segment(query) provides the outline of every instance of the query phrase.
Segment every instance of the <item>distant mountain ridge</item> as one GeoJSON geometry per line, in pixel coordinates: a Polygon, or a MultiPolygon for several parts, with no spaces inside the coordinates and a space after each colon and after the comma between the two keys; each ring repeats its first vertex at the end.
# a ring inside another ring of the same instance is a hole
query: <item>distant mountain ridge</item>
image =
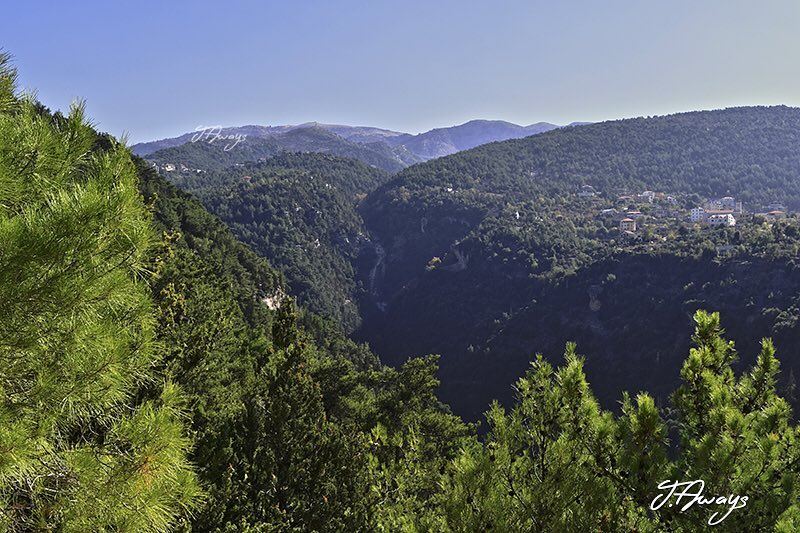
{"type": "Polygon", "coordinates": [[[499,120],[473,120],[466,123],[451,127],[434,129],[417,135],[409,135],[387,138],[388,142],[400,144],[425,161],[448,155],[487,143],[525,137],[559,128],[560,126],[544,122],[523,126],[499,120]]]}
{"type": "MultiPolygon", "coordinates": [[[[172,165],[178,168],[198,169],[204,171],[221,170],[229,166],[258,161],[284,152],[295,153],[320,153],[349,158],[388,172],[393,173],[421,161],[402,146],[392,146],[384,142],[355,142],[315,124],[299,126],[276,132],[279,128],[247,127],[222,130],[218,133],[221,137],[215,140],[214,133],[200,138],[187,134],[174,143],[149,153],[143,157],[160,167],[172,165]],[[267,135],[244,133],[264,131],[258,128],[273,130],[267,135]]],[[[368,137],[369,133],[361,133],[361,137],[368,137]]]]}
{"type": "MultiPolygon", "coordinates": [[[[286,150],[294,150],[296,144],[292,138],[316,130],[318,143],[305,143],[302,151],[334,153],[342,156],[343,142],[358,146],[348,146],[347,150],[356,153],[361,146],[369,151],[382,154],[386,161],[376,161],[374,156],[361,160],[367,163],[392,172],[413,164],[448,155],[487,143],[525,137],[556,129],[562,126],[544,122],[523,126],[501,120],[473,120],[457,126],[438,128],[417,135],[368,126],[350,126],[312,122],[295,125],[268,126],[252,125],[209,129],[186,133],[176,137],[135,144],[131,148],[134,153],[145,158],[162,150],[177,147],[200,140],[208,141],[215,136],[223,138],[242,136],[251,139],[270,139],[273,146],[284,146],[286,150]],[[326,138],[321,132],[329,134],[326,138]]],[[[226,144],[220,139],[217,144],[226,144]]],[[[572,123],[571,126],[585,123],[572,123]]]]}

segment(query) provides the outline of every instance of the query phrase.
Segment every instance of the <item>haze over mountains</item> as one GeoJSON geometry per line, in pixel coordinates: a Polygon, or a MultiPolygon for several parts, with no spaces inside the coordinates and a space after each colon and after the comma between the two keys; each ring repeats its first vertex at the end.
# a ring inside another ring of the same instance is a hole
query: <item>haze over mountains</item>
{"type": "MultiPolygon", "coordinates": [[[[556,129],[562,126],[543,122],[523,126],[499,120],[473,120],[460,125],[434,129],[417,135],[373,127],[337,125],[313,122],[296,125],[270,126],[249,125],[236,127],[209,128],[204,136],[199,132],[189,132],[176,137],[141,143],[131,146],[135,154],[147,157],[161,150],[177,147],[199,140],[220,148],[227,144],[222,140],[213,140],[216,135],[227,138],[239,137],[266,154],[273,150],[323,152],[355,158],[382,169],[393,172],[410,165],[451,154],[487,143],[525,137],[556,129]]],[[[572,123],[571,126],[586,123],[572,123]]]]}

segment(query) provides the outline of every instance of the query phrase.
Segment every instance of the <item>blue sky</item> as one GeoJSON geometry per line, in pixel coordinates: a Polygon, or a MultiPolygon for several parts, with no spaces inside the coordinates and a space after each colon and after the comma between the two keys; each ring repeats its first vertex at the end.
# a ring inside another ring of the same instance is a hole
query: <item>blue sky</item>
{"type": "Polygon", "coordinates": [[[5,7],[0,26],[0,47],[13,54],[23,88],[36,90],[40,99],[53,109],[65,109],[74,98],[85,98],[90,115],[101,129],[119,135],[126,131],[133,142],[174,135],[202,125],[279,124],[313,121],[378,126],[415,133],[476,118],[502,119],[519,123],[589,121],[739,105],[782,104],[800,106],[800,3],[795,0],[552,1],[346,1],[170,1],[122,2],[21,2],[5,7]]]}

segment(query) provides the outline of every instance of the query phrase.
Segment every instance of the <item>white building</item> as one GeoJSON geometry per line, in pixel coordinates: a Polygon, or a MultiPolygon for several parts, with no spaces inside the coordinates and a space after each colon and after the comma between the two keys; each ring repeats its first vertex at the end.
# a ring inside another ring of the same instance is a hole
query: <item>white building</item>
{"type": "Polygon", "coordinates": [[[730,196],[726,196],[719,199],[717,203],[719,209],[727,209],[734,210],[736,207],[736,202],[734,198],[730,196]]]}
{"type": "Polygon", "coordinates": [[[629,218],[625,218],[620,221],[619,227],[620,231],[625,232],[635,232],[637,228],[636,220],[629,218]]]}
{"type": "Polygon", "coordinates": [[[730,196],[726,196],[714,201],[709,204],[709,209],[722,210],[728,210],[734,213],[741,214],[743,211],[742,202],[737,202],[734,197],[730,196]]]}
{"type": "Polygon", "coordinates": [[[643,191],[640,195],[639,193],[639,198],[649,203],[653,203],[655,196],[655,192],[651,191],[647,190],[649,191],[643,191]]]}
{"type": "Polygon", "coordinates": [[[707,217],[706,210],[702,207],[693,207],[690,212],[690,220],[693,222],[698,222],[705,221],[707,217]]]}
{"type": "Polygon", "coordinates": [[[731,227],[736,225],[736,221],[732,214],[728,213],[723,214],[711,214],[708,218],[708,224],[714,226],[724,226],[731,227]]]}

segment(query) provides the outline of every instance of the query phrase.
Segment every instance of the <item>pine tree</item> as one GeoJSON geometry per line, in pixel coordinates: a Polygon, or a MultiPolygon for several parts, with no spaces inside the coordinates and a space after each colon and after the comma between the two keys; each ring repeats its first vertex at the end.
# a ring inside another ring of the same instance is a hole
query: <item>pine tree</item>
{"type": "Polygon", "coordinates": [[[153,316],[144,269],[153,235],[149,218],[136,187],[135,173],[128,151],[121,146],[95,151],[96,135],[85,120],[82,105],[74,105],[67,117],[47,113],[30,98],[14,94],[14,74],[5,55],[0,60],[0,326],[0,527],[10,530],[119,531],[165,531],[198,498],[198,487],[185,455],[190,445],[182,425],[182,399],[175,385],[166,384],[148,401],[137,401],[137,390],[150,379],[157,352],[153,339],[153,316]]]}
{"type": "Polygon", "coordinates": [[[772,341],[764,339],[753,369],[737,379],[732,367],[738,356],[733,343],[725,339],[718,313],[696,312],[694,345],[680,373],[684,384],[673,394],[673,408],[662,412],[648,394],[637,394],[635,401],[625,394],[619,417],[600,410],[587,385],[580,360],[571,344],[567,348],[564,367],[556,369],[539,357],[517,385],[517,402],[509,412],[495,404],[487,414],[490,430],[485,443],[463,447],[459,457],[451,463],[440,510],[450,531],[666,531],[689,532],[710,530],[709,520],[724,515],[731,504],[714,502],[682,509],[685,504],[650,508],[661,481],[705,481],[704,498],[734,495],[747,496],[747,504],[714,526],[713,531],[797,531],[800,526],[800,449],[797,440],[800,429],[791,423],[791,411],[787,402],[775,392],[779,367],[772,341]],[[668,424],[676,428],[678,440],[670,447],[667,432],[668,424]]]}
{"type": "MultiPolygon", "coordinates": [[[[681,372],[684,383],[676,392],[674,400],[681,441],[680,455],[674,466],[674,477],[687,480],[703,479],[709,494],[735,494],[748,496],[748,505],[714,528],[720,531],[762,531],[797,523],[798,508],[797,501],[800,494],[800,449],[797,440],[800,429],[791,424],[791,409],[787,402],[776,393],[776,378],[779,366],[772,340],[764,339],[753,369],[737,380],[731,366],[737,356],[733,343],[724,339],[719,314],[699,311],[695,314],[696,330],[693,340],[695,344],[681,372]]],[[[664,521],[676,529],[690,531],[707,526],[708,513],[670,513],[667,509],[664,521]]]]}
{"type": "Polygon", "coordinates": [[[557,370],[539,356],[528,373],[516,383],[517,403],[509,413],[495,403],[487,414],[490,430],[485,446],[466,448],[455,462],[444,511],[454,531],[650,531],[655,529],[643,508],[633,500],[626,472],[619,464],[634,466],[636,451],[631,446],[638,433],[643,440],[651,440],[650,433],[660,434],[659,424],[651,421],[651,406],[647,400],[640,399],[635,409],[628,402],[621,432],[611,413],[601,411],[586,382],[582,360],[576,353],[574,345],[568,344],[565,354],[565,365],[557,370]],[[620,445],[620,435],[625,435],[628,447],[620,445]]]}
{"type": "Polygon", "coordinates": [[[206,519],[196,523],[197,530],[215,530],[220,529],[264,531],[358,531],[371,529],[372,513],[368,492],[366,442],[362,435],[345,431],[327,418],[320,388],[311,373],[312,347],[297,326],[297,308],[288,298],[281,306],[273,323],[273,348],[265,353],[264,365],[258,370],[255,386],[249,389],[241,407],[218,431],[217,440],[219,451],[208,471],[218,477],[210,493],[209,507],[202,511],[206,519]]]}

